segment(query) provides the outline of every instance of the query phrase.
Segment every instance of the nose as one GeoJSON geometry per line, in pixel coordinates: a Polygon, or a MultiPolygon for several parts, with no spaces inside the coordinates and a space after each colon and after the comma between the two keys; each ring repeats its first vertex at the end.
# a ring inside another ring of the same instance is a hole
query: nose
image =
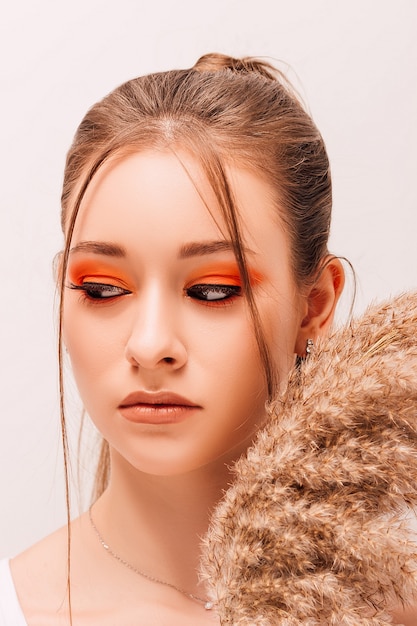
{"type": "Polygon", "coordinates": [[[187,361],[187,351],[184,343],[179,333],[178,313],[172,299],[164,298],[162,290],[155,285],[139,296],[126,346],[125,355],[131,365],[148,370],[152,370],[164,366],[168,366],[172,369],[180,369],[187,361]]]}

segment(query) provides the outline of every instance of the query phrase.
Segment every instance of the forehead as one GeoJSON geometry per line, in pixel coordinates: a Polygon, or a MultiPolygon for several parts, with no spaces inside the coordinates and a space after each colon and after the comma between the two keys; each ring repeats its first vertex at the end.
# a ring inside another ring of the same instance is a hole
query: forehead
{"type": "MultiPolygon", "coordinates": [[[[175,239],[180,235],[183,239],[192,241],[199,238],[229,238],[225,220],[212,186],[209,182],[199,162],[188,153],[151,150],[114,157],[102,166],[91,182],[82,201],[73,236],[73,244],[83,240],[133,239],[140,235],[158,235],[161,240],[175,239]]],[[[225,170],[236,202],[244,240],[248,247],[262,248],[269,238],[279,236],[281,247],[286,239],[285,231],[277,210],[273,191],[266,181],[253,171],[229,164],[225,170]]]]}

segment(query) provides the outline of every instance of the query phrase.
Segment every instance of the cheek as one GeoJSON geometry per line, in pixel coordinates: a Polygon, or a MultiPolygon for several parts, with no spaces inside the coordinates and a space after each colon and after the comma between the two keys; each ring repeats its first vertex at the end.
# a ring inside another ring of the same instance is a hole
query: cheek
{"type": "Polygon", "coordinates": [[[301,323],[301,304],[297,305],[297,297],[291,298],[282,296],[273,298],[272,297],[266,298],[260,308],[260,312],[266,341],[270,351],[270,356],[278,378],[278,382],[281,387],[286,383],[289,374],[295,363],[295,347],[297,338],[301,323]]]}
{"type": "Polygon", "coordinates": [[[218,384],[212,393],[217,396],[217,400],[223,403],[235,414],[238,408],[237,420],[245,420],[245,413],[253,413],[253,407],[263,406],[266,399],[266,392],[264,368],[260,356],[252,324],[249,320],[245,320],[223,329],[224,333],[214,350],[215,341],[211,341],[210,354],[210,360],[207,364],[207,377],[215,376],[218,384]]]}
{"type": "Polygon", "coordinates": [[[245,368],[249,364],[259,360],[257,346],[253,326],[248,312],[241,309],[234,314],[228,312],[226,316],[221,319],[215,319],[212,323],[202,324],[198,317],[195,321],[195,328],[194,332],[191,318],[187,326],[192,344],[189,354],[197,356],[200,352],[202,358],[206,358],[206,363],[213,372],[220,373],[225,377],[232,376],[241,368],[245,368]]]}
{"type": "Polygon", "coordinates": [[[69,355],[74,376],[80,392],[83,398],[100,379],[103,372],[109,368],[116,358],[116,354],[120,354],[120,339],[115,334],[119,326],[110,324],[96,315],[84,305],[80,306],[71,293],[64,305],[63,330],[63,339],[69,355]]]}

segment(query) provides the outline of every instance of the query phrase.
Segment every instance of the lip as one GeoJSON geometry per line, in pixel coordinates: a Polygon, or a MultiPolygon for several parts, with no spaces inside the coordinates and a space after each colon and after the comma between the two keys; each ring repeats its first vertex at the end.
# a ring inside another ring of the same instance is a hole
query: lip
{"type": "Polygon", "coordinates": [[[168,391],[151,392],[143,391],[138,391],[130,394],[124,398],[118,407],[119,413],[128,421],[140,424],[171,424],[178,423],[188,418],[196,411],[203,408],[188,399],[175,393],[168,391]]]}

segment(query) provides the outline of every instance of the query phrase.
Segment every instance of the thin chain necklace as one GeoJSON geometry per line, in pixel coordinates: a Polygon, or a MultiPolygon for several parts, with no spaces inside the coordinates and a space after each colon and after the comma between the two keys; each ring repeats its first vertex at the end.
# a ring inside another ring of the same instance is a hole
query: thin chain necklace
{"type": "Polygon", "coordinates": [[[92,507],[91,505],[88,511],[90,523],[102,546],[107,553],[120,563],[133,572],[138,575],[153,582],[166,586],[175,590],[192,600],[202,604],[206,610],[211,610],[214,606],[212,602],[184,590],[171,583],[164,581],[139,570],[112,550],[110,546],[105,542],[94,522],[92,515],[92,507]]]}

